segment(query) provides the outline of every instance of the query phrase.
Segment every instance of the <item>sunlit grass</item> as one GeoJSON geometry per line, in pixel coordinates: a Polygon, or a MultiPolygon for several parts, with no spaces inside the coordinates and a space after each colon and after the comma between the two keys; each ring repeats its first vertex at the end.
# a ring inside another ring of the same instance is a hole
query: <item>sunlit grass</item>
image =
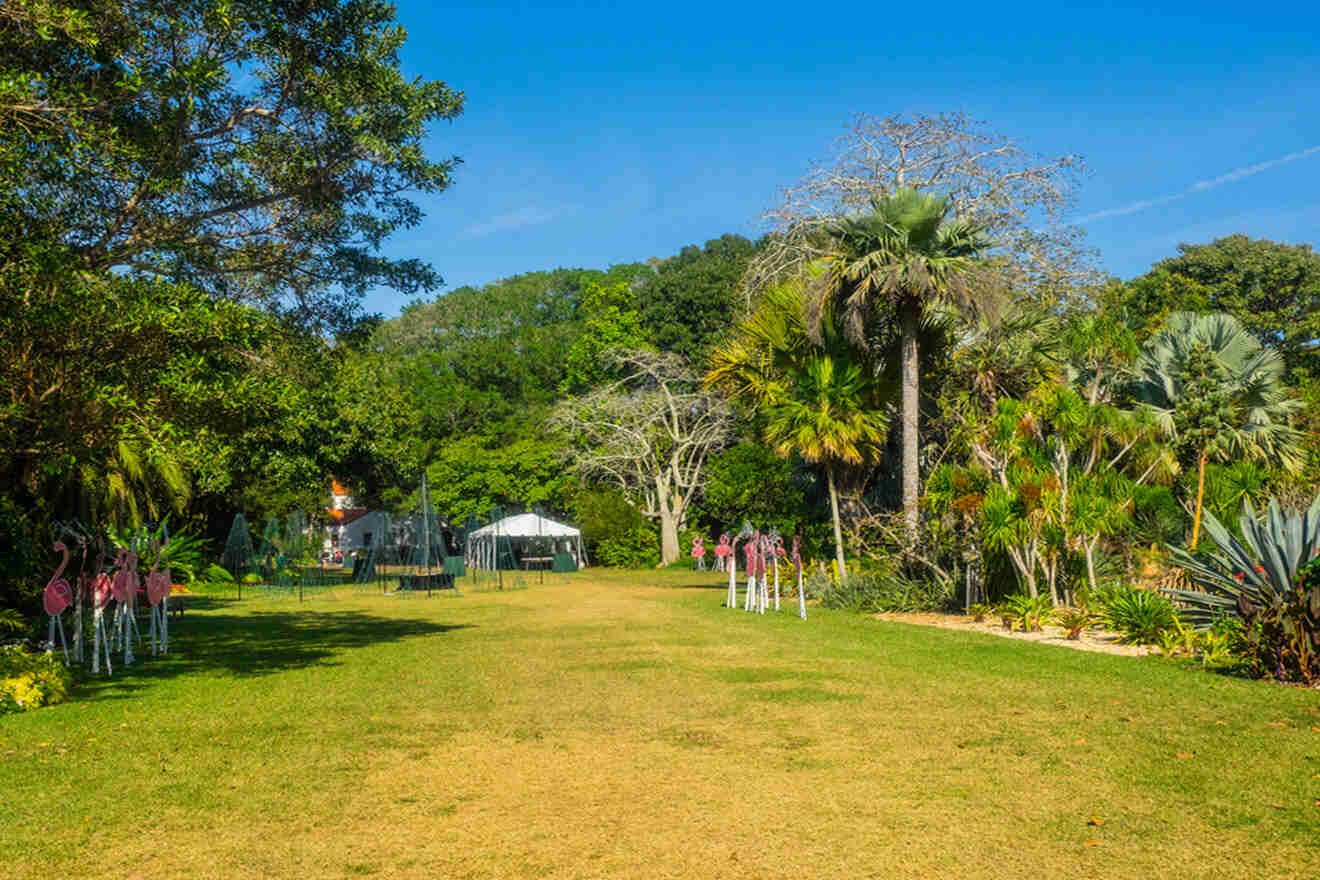
{"type": "Polygon", "coordinates": [[[0,874],[17,877],[672,876],[1297,877],[1320,871],[1320,694],[1178,668],[1160,660],[1087,654],[964,632],[921,628],[814,610],[809,620],[725,610],[718,574],[594,573],[526,578],[526,589],[407,599],[348,591],[306,598],[233,600],[232,588],[207,591],[171,629],[173,653],[82,687],[72,703],[0,721],[0,874]]]}

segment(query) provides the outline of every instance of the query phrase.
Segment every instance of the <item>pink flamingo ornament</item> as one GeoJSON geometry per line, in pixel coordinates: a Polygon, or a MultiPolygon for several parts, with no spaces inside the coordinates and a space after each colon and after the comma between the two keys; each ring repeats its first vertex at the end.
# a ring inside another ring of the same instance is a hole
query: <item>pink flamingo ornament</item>
{"type": "MultiPolygon", "coordinates": [[[[107,675],[112,674],[110,651],[111,639],[104,620],[104,611],[114,594],[114,579],[103,571],[98,564],[98,570],[91,584],[91,593],[93,608],[93,646],[92,669],[93,673],[99,673],[100,660],[102,649],[104,650],[106,671],[107,675]]],[[[125,562],[125,551],[121,550],[116,557],[115,566],[122,568],[125,562]]]]}
{"type": "Polygon", "coordinates": [[[714,551],[717,558],[715,565],[717,571],[725,571],[727,563],[726,558],[734,551],[730,545],[730,536],[727,532],[720,535],[719,542],[714,551]]]}
{"type": "Polygon", "coordinates": [[[787,557],[783,542],[783,537],[777,533],[772,533],[771,552],[771,560],[773,569],[774,591],[774,611],[780,611],[780,587],[779,560],[787,557]]]}
{"type": "Polygon", "coordinates": [[[121,554],[117,563],[119,567],[111,582],[111,593],[116,602],[127,603],[133,591],[136,571],[137,554],[129,550],[125,550],[121,554]]]}
{"type": "Polygon", "coordinates": [[[695,562],[695,566],[696,570],[705,571],[705,563],[704,558],[706,551],[704,544],[704,538],[701,536],[696,536],[691,540],[693,541],[691,555],[695,562]]]}
{"type": "Polygon", "coordinates": [[[122,654],[122,662],[126,665],[130,665],[134,662],[133,645],[133,637],[138,634],[134,608],[139,577],[137,568],[139,557],[135,551],[128,549],[125,554],[123,566],[112,581],[112,593],[117,602],[116,633],[122,636],[121,648],[122,654]]]}
{"type": "Polygon", "coordinates": [[[85,536],[81,541],[83,552],[83,558],[74,594],[74,619],[73,660],[80,664],[84,658],[83,608],[91,593],[94,573],[99,572],[103,561],[103,555],[98,542],[98,557],[95,568],[89,568],[87,563],[90,546],[85,536]]]}
{"type": "Polygon", "coordinates": [[[69,656],[62,623],[62,612],[72,603],[73,595],[68,581],[62,577],[70,556],[68,548],[62,542],[56,541],[53,549],[63,554],[61,562],[46,586],[43,595],[43,605],[50,618],[48,639],[53,649],[57,632],[65,655],[66,667],[69,663],[69,656]]]}
{"type": "Polygon", "coordinates": [[[150,639],[153,655],[166,653],[168,642],[167,628],[168,624],[166,613],[171,578],[167,559],[164,571],[159,570],[161,561],[166,558],[167,543],[158,548],[159,552],[146,579],[146,593],[150,609],[151,618],[150,639]]]}
{"type": "Polygon", "coordinates": [[[798,597],[799,601],[799,619],[805,620],[806,616],[801,549],[802,540],[801,527],[799,526],[794,535],[792,546],[791,558],[795,565],[798,597]]]}
{"type": "Polygon", "coordinates": [[[728,592],[726,600],[726,608],[737,609],[737,597],[736,576],[737,572],[737,558],[736,551],[737,543],[740,538],[748,538],[751,534],[750,529],[745,522],[743,529],[731,539],[728,552],[726,555],[729,578],[728,592]]]}
{"type": "Polygon", "coordinates": [[[761,545],[761,532],[755,529],[744,547],[745,565],[748,576],[744,607],[744,611],[751,611],[758,600],[757,595],[759,591],[758,578],[764,578],[764,562],[763,549],[761,545]]]}

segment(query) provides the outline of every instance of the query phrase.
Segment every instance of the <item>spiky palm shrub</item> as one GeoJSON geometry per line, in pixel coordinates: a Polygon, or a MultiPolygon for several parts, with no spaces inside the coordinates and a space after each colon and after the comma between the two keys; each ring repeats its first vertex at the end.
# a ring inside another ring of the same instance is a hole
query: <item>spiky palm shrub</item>
{"type": "Polygon", "coordinates": [[[1122,634],[1125,642],[1136,644],[1148,644],[1158,642],[1162,633],[1175,627],[1177,621],[1176,610],[1168,598],[1157,593],[1128,587],[1121,587],[1116,589],[1104,591],[1099,596],[1102,617],[1107,627],[1122,634]]]}
{"type": "Polygon", "coordinates": [[[1192,554],[1178,547],[1172,552],[1199,590],[1168,590],[1168,595],[1182,606],[1180,616],[1198,630],[1208,630],[1218,618],[1235,617],[1244,622],[1248,658],[1259,671],[1281,680],[1297,680],[1312,684],[1320,681],[1320,572],[1315,561],[1320,551],[1320,496],[1305,513],[1284,512],[1273,498],[1264,516],[1258,516],[1248,500],[1244,504],[1239,526],[1241,542],[1208,511],[1205,515],[1205,528],[1219,548],[1219,552],[1192,554]]]}

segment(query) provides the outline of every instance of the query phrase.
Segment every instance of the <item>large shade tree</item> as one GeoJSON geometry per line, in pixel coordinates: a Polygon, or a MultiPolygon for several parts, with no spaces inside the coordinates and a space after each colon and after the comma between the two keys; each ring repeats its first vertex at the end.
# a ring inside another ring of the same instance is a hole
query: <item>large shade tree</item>
{"type": "Polygon", "coordinates": [[[689,363],[676,354],[640,349],[615,349],[602,356],[622,378],[582,396],[559,403],[551,420],[566,436],[565,455],[583,478],[617,487],[637,509],[660,525],[662,564],[669,564],[679,558],[678,532],[684,528],[709,455],[725,446],[732,424],[728,406],[721,396],[699,388],[699,377],[689,363]]]}
{"type": "Polygon", "coordinates": [[[121,271],[185,281],[213,295],[284,311],[310,323],[341,326],[354,314],[360,296],[377,285],[410,292],[435,286],[440,279],[424,261],[385,257],[380,246],[393,231],[417,225],[423,215],[409,195],[445,190],[457,160],[430,158],[422,146],[431,123],[459,115],[464,96],[439,82],[404,76],[398,57],[406,35],[386,0],[175,0],[159,3],[15,0],[0,5],[0,262],[22,260],[41,277],[57,264],[81,272],[121,271]]]}
{"type": "Polygon", "coordinates": [[[903,187],[888,197],[872,201],[870,212],[844,217],[828,227],[832,245],[824,261],[824,297],[838,310],[848,334],[857,342],[865,342],[867,320],[883,309],[893,310],[901,330],[903,511],[908,540],[914,540],[919,532],[919,410],[920,388],[918,333],[923,313],[932,304],[955,302],[971,306],[976,303],[976,268],[989,243],[977,224],[952,217],[953,200],[903,187]]]}
{"type": "Polygon", "coordinates": [[[1068,224],[1077,183],[1085,163],[1076,155],[1043,156],[1032,154],[1018,141],[963,113],[912,113],[881,117],[858,113],[838,139],[831,155],[815,163],[801,180],[783,190],[783,200],[765,215],[773,232],[751,262],[743,284],[749,296],[824,256],[829,239],[820,233],[840,216],[866,210],[874,200],[888,197],[904,187],[950,195],[954,217],[980,224],[1001,248],[995,267],[1009,285],[1046,304],[1072,296],[1079,282],[1095,280],[1089,253],[1082,245],[1080,229],[1068,224]]]}

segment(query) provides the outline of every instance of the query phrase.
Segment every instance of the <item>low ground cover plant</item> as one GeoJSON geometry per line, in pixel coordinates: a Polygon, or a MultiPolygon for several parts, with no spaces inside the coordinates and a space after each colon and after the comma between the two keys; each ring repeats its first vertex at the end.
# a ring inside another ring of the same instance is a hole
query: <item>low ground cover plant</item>
{"type": "Polygon", "coordinates": [[[1049,596],[1041,595],[1034,597],[1020,595],[1007,598],[1001,608],[1001,616],[1010,622],[1009,628],[1015,628],[1024,632],[1041,632],[1044,624],[1050,620],[1054,612],[1053,604],[1049,596]]]}
{"type": "Polygon", "coordinates": [[[886,565],[880,568],[850,574],[845,582],[833,577],[817,575],[810,579],[806,589],[809,596],[818,591],[823,607],[866,613],[887,612],[909,613],[945,609],[952,598],[952,592],[945,586],[933,580],[914,578],[886,565]]]}
{"type": "Polygon", "coordinates": [[[64,701],[68,696],[73,684],[73,676],[69,669],[50,652],[30,650],[24,643],[0,647],[0,715],[28,711],[64,701]]]}
{"type": "Polygon", "coordinates": [[[1082,606],[1059,608],[1054,615],[1055,621],[1065,629],[1066,638],[1070,640],[1079,640],[1082,631],[1098,622],[1099,618],[1097,614],[1089,608],[1082,606]]]}

